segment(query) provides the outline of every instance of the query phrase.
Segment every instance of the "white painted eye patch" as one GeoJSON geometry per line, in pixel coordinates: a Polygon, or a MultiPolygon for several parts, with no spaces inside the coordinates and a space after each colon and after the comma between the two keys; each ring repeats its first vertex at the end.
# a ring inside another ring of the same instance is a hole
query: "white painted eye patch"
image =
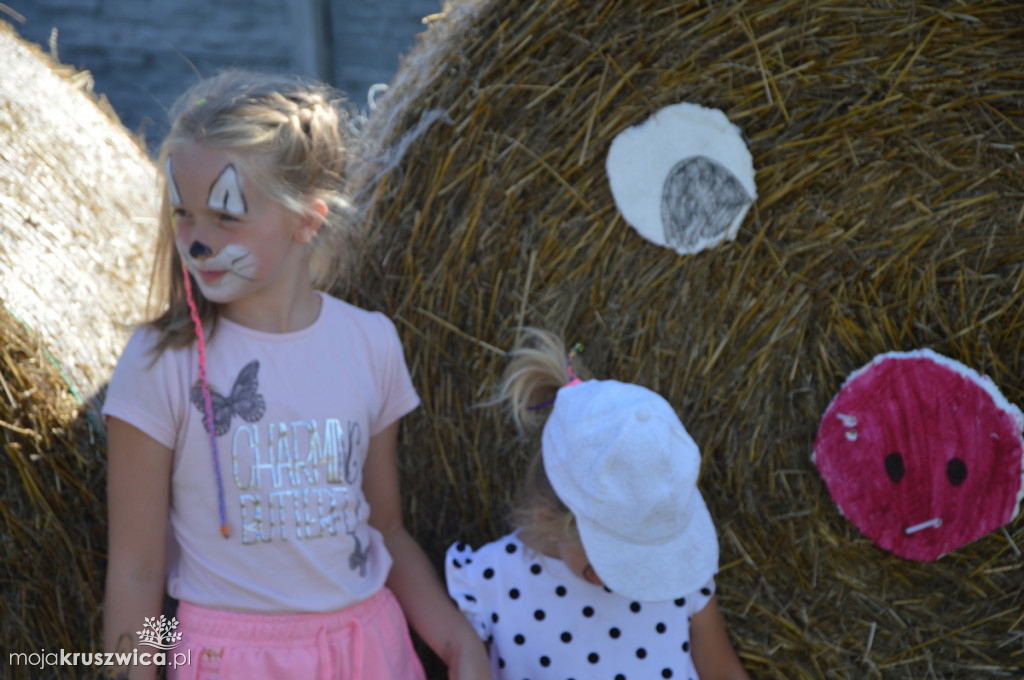
{"type": "Polygon", "coordinates": [[[181,197],[174,178],[172,157],[168,155],[166,162],[166,177],[169,194],[169,198],[171,206],[180,206],[182,203],[181,197]]]}
{"type": "Polygon", "coordinates": [[[212,208],[235,214],[247,214],[247,203],[241,185],[241,177],[233,164],[228,164],[221,173],[211,188],[207,205],[212,208]]]}
{"type": "MultiPolygon", "coordinates": [[[[242,178],[233,164],[228,164],[214,182],[210,189],[207,201],[207,206],[214,209],[237,215],[243,215],[247,213],[247,202],[242,187],[242,178]]],[[[166,162],[166,172],[169,195],[169,199],[172,206],[181,206],[183,202],[174,177],[173,166],[173,158],[169,155],[166,162]]]]}

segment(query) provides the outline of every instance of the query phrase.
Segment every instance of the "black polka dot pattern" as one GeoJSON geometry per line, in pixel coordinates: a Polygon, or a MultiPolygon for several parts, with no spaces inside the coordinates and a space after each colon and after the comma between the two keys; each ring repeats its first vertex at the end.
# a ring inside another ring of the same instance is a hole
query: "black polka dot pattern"
{"type": "Polygon", "coordinates": [[[575,575],[559,560],[539,555],[523,545],[515,533],[475,551],[458,543],[450,548],[444,563],[449,592],[483,639],[489,643],[497,679],[549,678],[586,680],[590,678],[617,678],[633,680],[652,678],[695,680],[697,676],[690,657],[689,619],[713,597],[714,583],[710,579],[705,587],[669,602],[641,602],[627,599],[575,575]]]}

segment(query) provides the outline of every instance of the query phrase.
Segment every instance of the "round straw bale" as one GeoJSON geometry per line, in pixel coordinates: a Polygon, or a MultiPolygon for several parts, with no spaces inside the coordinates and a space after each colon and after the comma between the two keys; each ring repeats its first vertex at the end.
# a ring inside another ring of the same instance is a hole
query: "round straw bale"
{"type": "Polygon", "coordinates": [[[932,563],[908,562],[874,547],[841,516],[809,458],[820,417],[847,375],[881,352],[928,347],[988,375],[1012,402],[1021,404],[1024,282],[1024,4],[877,2],[852,6],[819,0],[566,2],[562,1],[452,2],[410,53],[364,128],[363,160],[354,185],[368,240],[351,295],[363,304],[388,310],[398,323],[423,406],[409,418],[403,435],[409,524],[436,560],[453,539],[481,543],[507,529],[503,516],[533,442],[518,438],[497,408],[475,408],[497,383],[519,325],[541,326],[588,345],[582,356],[596,376],[638,382],[668,397],[704,453],[701,489],[716,520],[721,545],[720,598],[735,645],[753,675],[775,678],[910,678],[1019,677],[1024,658],[1020,604],[1024,599],[1024,523],[1020,520],[932,563]],[[679,101],[720,109],[745,133],[755,163],[758,198],[734,241],[684,257],[642,239],[617,214],[603,164],[614,136],[679,101]]]}
{"type": "MultiPolygon", "coordinates": [[[[56,64],[0,21],[0,301],[0,430],[4,451],[0,463],[0,648],[7,654],[98,651],[106,530],[104,494],[105,454],[94,396],[101,391],[127,338],[128,325],[141,319],[152,244],[155,170],[137,143],[111,114],[108,105],[91,94],[90,75],[56,64]]],[[[84,667],[29,666],[6,656],[2,662],[12,678],[82,677],[84,667]]]]}
{"type": "Polygon", "coordinates": [[[0,306],[0,430],[5,455],[0,460],[0,524],[0,641],[12,678],[79,677],[83,668],[29,667],[25,661],[15,661],[5,655],[47,652],[90,652],[101,647],[99,633],[106,537],[104,493],[105,457],[96,422],[82,407],[39,334],[30,331],[5,308],[0,306]]]}
{"type": "Polygon", "coordinates": [[[137,141],[130,136],[106,103],[91,94],[91,75],[55,63],[33,45],[20,39],[9,25],[0,22],[0,233],[0,295],[8,309],[41,334],[77,389],[91,395],[107,380],[125,342],[128,325],[139,320],[146,297],[154,229],[156,171],[137,141]]]}

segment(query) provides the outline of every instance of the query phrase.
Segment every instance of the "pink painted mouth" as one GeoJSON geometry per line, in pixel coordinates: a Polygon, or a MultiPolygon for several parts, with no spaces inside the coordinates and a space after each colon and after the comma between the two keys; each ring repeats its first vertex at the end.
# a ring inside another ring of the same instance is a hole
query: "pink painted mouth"
{"type": "Polygon", "coordinates": [[[204,284],[213,284],[221,280],[227,273],[225,270],[214,270],[212,271],[199,271],[198,275],[204,284]]]}

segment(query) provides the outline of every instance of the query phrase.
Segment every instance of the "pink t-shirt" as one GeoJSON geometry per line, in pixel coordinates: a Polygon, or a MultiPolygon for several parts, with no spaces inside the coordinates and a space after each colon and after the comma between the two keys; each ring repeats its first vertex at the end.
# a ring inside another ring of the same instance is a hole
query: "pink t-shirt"
{"type": "Polygon", "coordinates": [[[110,382],[102,412],[132,424],[174,451],[168,568],[168,594],[205,607],[260,612],[309,612],[338,610],[369,598],[384,584],[392,561],[379,533],[367,524],[370,509],[362,492],[362,473],[370,438],[419,405],[396,330],[388,318],[322,294],[323,304],[319,318],[305,330],[282,334],[258,332],[221,318],[206,353],[230,538],[220,536],[217,492],[212,452],[204,421],[196,346],[167,350],[151,364],[155,333],[147,327],[137,331],[127,345],[110,382]]]}

